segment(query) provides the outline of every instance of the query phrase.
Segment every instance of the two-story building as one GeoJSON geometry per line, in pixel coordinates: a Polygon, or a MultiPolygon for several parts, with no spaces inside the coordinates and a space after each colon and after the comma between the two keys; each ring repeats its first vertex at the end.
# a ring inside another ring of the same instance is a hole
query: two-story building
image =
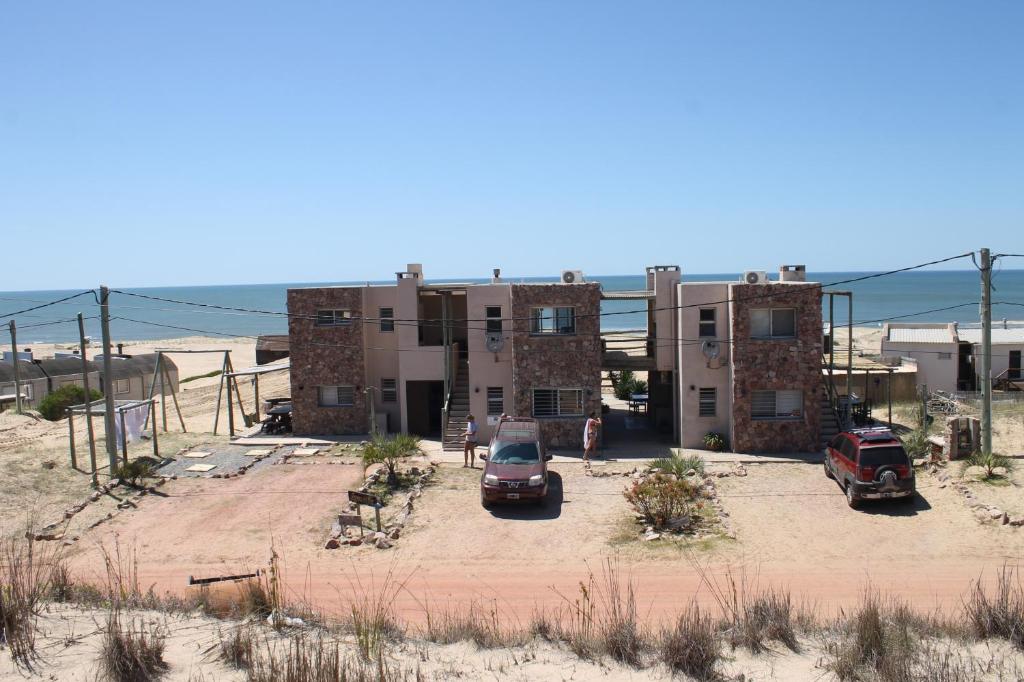
{"type": "Polygon", "coordinates": [[[820,284],[805,282],[803,266],[784,266],[776,281],[764,276],[732,282],[683,282],[678,266],[648,267],[644,291],[603,293],[597,283],[514,283],[496,277],[485,283],[427,284],[420,265],[409,265],[392,285],[303,288],[288,290],[289,334],[294,429],[303,434],[365,434],[373,421],[382,430],[444,437],[446,447],[457,447],[468,413],[476,416],[484,443],[501,413],[540,418],[545,439],[551,446],[580,447],[585,416],[601,410],[601,371],[629,369],[647,373],[649,398],[646,412],[653,426],[674,435],[671,440],[684,447],[702,447],[707,432],[722,432],[736,451],[808,451],[818,449],[822,394],[822,324],[820,284]],[[635,300],[647,310],[646,352],[630,353],[611,351],[601,332],[601,299],[635,300]]]}

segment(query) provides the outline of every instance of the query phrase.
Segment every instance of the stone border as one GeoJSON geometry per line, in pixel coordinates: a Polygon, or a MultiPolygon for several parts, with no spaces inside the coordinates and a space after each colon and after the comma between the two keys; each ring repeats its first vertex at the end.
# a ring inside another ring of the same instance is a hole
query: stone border
{"type": "Polygon", "coordinates": [[[943,488],[949,485],[963,500],[966,505],[973,513],[976,520],[981,524],[986,525],[994,523],[1007,528],[1013,528],[1024,526],[1024,516],[1012,516],[997,506],[984,503],[979,500],[971,489],[965,484],[963,479],[954,479],[947,471],[940,471],[938,466],[934,466],[928,470],[939,482],[938,487],[943,488]]]}
{"type": "MultiPolygon", "coordinates": [[[[379,549],[390,549],[393,541],[398,540],[413,511],[414,501],[422,495],[423,487],[431,480],[440,464],[436,462],[431,462],[425,471],[416,466],[409,467],[408,473],[418,477],[418,481],[413,485],[399,511],[390,521],[385,523],[383,531],[376,531],[364,536],[354,537],[347,537],[339,523],[335,522],[323,549],[336,549],[344,545],[355,546],[372,543],[379,549]]],[[[366,478],[359,491],[366,492],[386,474],[386,468],[380,468],[366,478]]],[[[348,502],[347,511],[355,511],[356,504],[348,502]]]]}
{"type": "Polygon", "coordinates": [[[101,501],[105,495],[118,487],[135,491],[134,495],[127,495],[117,506],[115,511],[109,512],[103,517],[89,525],[85,530],[91,530],[114,517],[123,510],[137,508],[136,500],[156,491],[156,489],[163,486],[170,478],[159,478],[153,485],[141,488],[131,488],[127,486],[119,479],[113,479],[92,492],[86,500],[65,510],[63,519],[46,525],[37,533],[27,533],[34,541],[52,541],[63,540],[66,546],[72,545],[79,540],[79,536],[66,537],[67,523],[77,514],[84,510],[88,505],[101,501]],[[56,532],[61,525],[65,527],[64,531],[56,532]]]}

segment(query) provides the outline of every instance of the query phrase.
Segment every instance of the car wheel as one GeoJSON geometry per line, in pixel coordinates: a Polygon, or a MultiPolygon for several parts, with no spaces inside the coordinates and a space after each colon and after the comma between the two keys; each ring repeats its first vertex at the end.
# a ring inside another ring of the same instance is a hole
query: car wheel
{"type": "Polygon", "coordinates": [[[854,489],[852,485],[848,483],[846,486],[845,491],[848,504],[849,508],[855,509],[859,506],[860,500],[855,496],[854,489]]]}
{"type": "Polygon", "coordinates": [[[483,494],[482,492],[481,495],[481,506],[485,509],[491,509],[492,505],[492,503],[487,500],[483,494]]]}
{"type": "Polygon", "coordinates": [[[829,466],[828,459],[826,458],[823,465],[824,466],[824,470],[826,477],[830,479],[834,479],[834,476],[829,466]]]}

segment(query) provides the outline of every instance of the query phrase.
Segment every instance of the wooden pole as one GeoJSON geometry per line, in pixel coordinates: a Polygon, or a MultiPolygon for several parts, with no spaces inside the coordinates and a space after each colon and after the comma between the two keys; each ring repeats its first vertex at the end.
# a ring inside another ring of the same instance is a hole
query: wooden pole
{"type": "MultiPolygon", "coordinates": [[[[154,397],[156,388],[157,376],[159,373],[162,360],[162,351],[157,351],[157,355],[156,368],[151,380],[151,384],[148,396],[144,396],[148,399],[152,399],[154,397]]],[[[146,419],[143,425],[143,429],[147,428],[151,417],[154,421],[154,428],[155,426],[155,415],[148,413],[146,419]]],[[[166,430],[166,421],[164,425],[166,430]]]]}
{"type": "Polygon", "coordinates": [[[225,376],[227,369],[227,363],[228,351],[224,351],[224,358],[222,362],[222,367],[219,386],[218,389],[214,423],[213,428],[213,435],[216,435],[219,421],[219,413],[222,399],[225,376]]]}
{"type": "MultiPolygon", "coordinates": [[[[159,459],[158,434],[158,429],[156,424],[156,420],[154,415],[153,422],[152,437],[154,458],[159,459]]],[[[150,397],[149,412],[152,413],[155,408],[155,400],[150,397]]],[[[165,423],[165,430],[166,428],[166,421],[165,423]]]]}
{"type": "Polygon", "coordinates": [[[70,458],[71,462],[71,466],[74,470],[78,468],[77,463],[75,441],[75,437],[73,421],[73,413],[69,408],[67,411],[69,431],[70,458]]]}
{"type": "MultiPolygon", "coordinates": [[[[166,390],[165,374],[167,373],[166,365],[163,361],[163,356],[161,353],[159,358],[160,372],[160,400],[162,417],[163,429],[166,434],[168,429],[167,425],[166,390]]],[[[152,407],[155,408],[155,403],[152,407]]]]}
{"type": "Polygon", "coordinates": [[[103,356],[103,389],[105,404],[104,418],[105,430],[105,443],[109,460],[110,476],[113,476],[118,464],[115,421],[114,383],[112,369],[112,348],[110,331],[109,306],[109,289],[104,284],[100,289],[100,309],[103,356]]]}
{"type": "Polygon", "coordinates": [[[118,415],[120,423],[121,431],[122,448],[124,463],[128,464],[128,456],[127,435],[124,411],[118,411],[118,415]]]}
{"type": "Polygon", "coordinates": [[[161,385],[163,386],[165,377],[167,382],[171,386],[170,394],[176,410],[182,430],[182,431],[187,433],[187,429],[177,400],[176,393],[173,386],[173,382],[170,382],[169,371],[164,363],[163,368],[163,375],[161,379],[161,385]]]}
{"type": "Polygon", "coordinates": [[[259,388],[259,374],[255,374],[253,378],[254,393],[255,411],[256,421],[259,422],[260,420],[260,411],[259,388]]]}
{"type": "Polygon", "coordinates": [[[234,437],[234,429],[233,402],[230,381],[230,377],[227,380],[227,411],[228,421],[229,437],[234,437]]]}
{"type": "Polygon", "coordinates": [[[892,388],[893,372],[890,368],[887,375],[887,391],[888,413],[888,421],[890,429],[892,428],[892,388]]]}
{"type": "Polygon", "coordinates": [[[91,390],[89,382],[89,369],[86,354],[86,345],[84,325],[84,318],[80,312],[77,317],[80,336],[80,353],[82,360],[83,385],[85,394],[85,412],[88,434],[92,484],[94,488],[98,488],[98,480],[97,475],[95,437],[92,420],[91,401],[91,390]]]}
{"type": "Polygon", "coordinates": [[[12,342],[13,362],[13,369],[15,388],[15,404],[17,413],[21,414],[23,410],[21,396],[20,364],[19,361],[16,334],[16,324],[14,320],[9,321],[9,330],[12,342]]]}
{"type": "MultiPolygon", "coordinates": [[[[238,406],[243,418],[243,422],[246,426],[250,425],[248,416],[246,414],[240,391],[238,384],[238,380],[236,376],[229,376],[229,392],[230,390],[230,386],[233,384],[238,403],[238,406]]],[[[234,373],[233,365],[229,357],[229,373],[234,373]]]]}

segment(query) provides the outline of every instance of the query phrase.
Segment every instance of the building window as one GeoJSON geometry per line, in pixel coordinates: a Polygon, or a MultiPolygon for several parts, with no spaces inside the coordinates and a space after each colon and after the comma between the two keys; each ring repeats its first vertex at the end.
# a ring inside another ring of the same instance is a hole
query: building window
{"type": "Polygon", "coordinates": [[[555,335],[572,335],[576,333],[575,307],[543,307],[531,309],[531,333],[538,335],[550,334],[555,335]]]}
{"type": "Polygon", "coordinates": [[[115,379],[115,394],[125,394],[130,392],[130,379],[115,379]]]}
{"type": "Polygon", "coordinates": [[[796,313],[794,308],[787,308],[769,309],[754,309],[750,310],[751,318],[751,338],[792,338],[796,337],[795,319],[796,313]]]}
{"type": "Polygon", "coordinates": [[[349,310],[317,310],[316,326],[320,327],[341,326],[350,326],[352,319],[352,312],[349,310]]]}
{"type": "Polygon", "coordinates": [[[534,389],[533,394],[533,417],[560,417],[583,416],[583,389],[534,389]]]}
{"type": "Polygon", "coordinates": [[[751,401],[752,419],[759,420],[797,419],[802,417],[803,393],[799,390],[783,390],[773,391],[760,390],[752,392],[751,401]]]}
{"type": "Polygon", "coordinates": [[[397,403],[397,383],[396,379],[381,379],[381,401],[384,403],[397,403]]]}
{"type": "Polygon", "coordinates": [[[487,416],[499,416],[505,413],[504,402],[503,387],[487,387],[487,416]]]}
{"type": "Polygon", "coordinates": [[[502,315],[501,306],[485,306],[486,326],[486,333],[491,334],[499,334],[503,332],[502,315]]]}
{"type": "Polygon", "coordinates": [[[699,409],[698,413],[700,417],[712,417],[716,416],[717,393],[717,388],[699,388],[699,409]]]}
{"type": "Polygon", "coordinates": [[[379,332],[394,332],[394,309],[391,307],[383,307],[379,309],[379,332]]]}
{"type": "Polygon", "coordinates": [[[354,397],[355,391],[353,386],[320,386],[318,389],[318,403],[320,406],[331,407],[337,406],[348,407],[354,405],[354,397]]]}
{"type": "Polygon", "coordinates": [[[716,337],[716,309],[712,308],[701,308],[699,311],[699,337],[716,337]]]}
{"type": "Polygon", "coordinates": [[[949,352],[939,352],[938,355],[938,359],[947,360],[951,359],[953,355],[949,352]]]}

